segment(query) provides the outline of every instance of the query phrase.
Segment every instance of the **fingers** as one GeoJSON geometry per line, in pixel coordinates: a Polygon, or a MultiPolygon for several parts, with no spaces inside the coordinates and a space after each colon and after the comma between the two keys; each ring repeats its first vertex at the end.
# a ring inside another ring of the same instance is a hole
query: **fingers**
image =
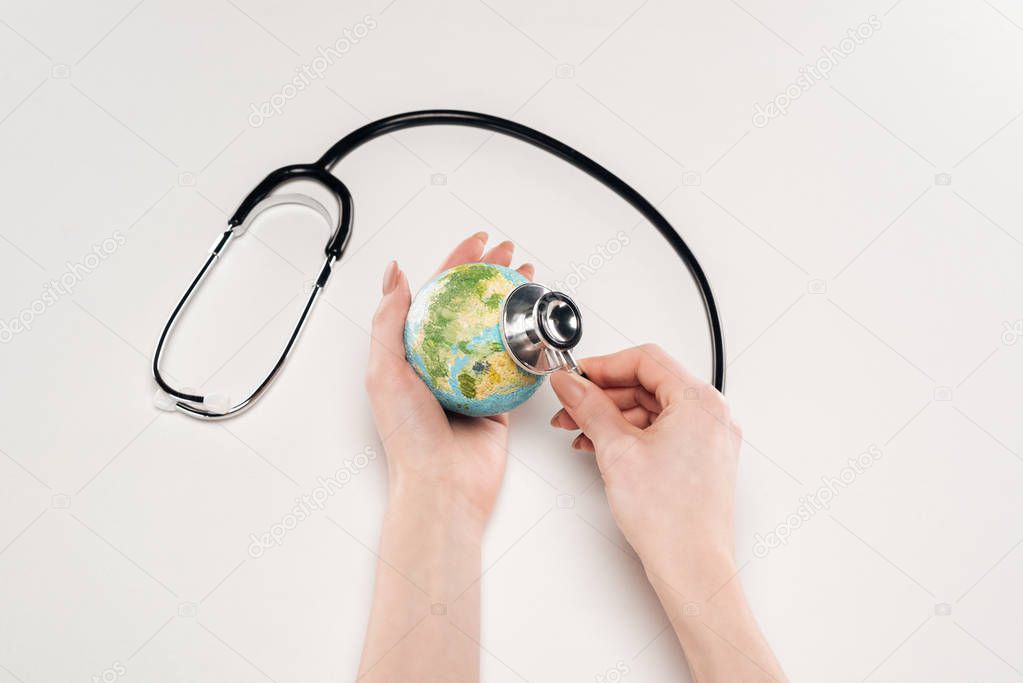
{"type": "Polygon", "coordinates": [[[482,255],[488,239],[488,235],[485,231],[481,231],[467,238],[457,245],[445,260],[435,274],[439,273],[461,264],[466,263],[479,262],[482,255]]]}
{"type": "Polygon", "coordinates": [[[601,387],[627,387],[639,385],[655,398],[663,408],[669,401],[679,399],[686,387],[697,386],[704,384],[658,346],[651,344],[647,344],[607,355],[585,359],[580,363],[590,380],[601,387]]]}
{"type": "Polygon", "coordinates": [[[624,410],[622,414],[630,424],[639,429],[644,429],[650,426],[656,416],[640,406],[624,410]]]}
{"type": "Polygon", "coordinates": [[[568,413],[563,409],[559,409],[552,417],[549,424],[553,427],[569,430],[577,430],[578,426],[568,413]]]}
{"type": "Polygon", "coordinates": [[[383,295],[372,322],[370,353],[367,368],[367,382],[373,378],[385,379],[394,374],[395,370],[404,371],[406,364],[403,340],[404,325],[411,301],[411,295],[407,279],[394,260],[385,269],[382,288],[383,295]]]}
{"type": "Polygon", "coordinates": [[[579,434],[573,441],[571,445],[573,449],[584,451],[591,453],[595,453],[595,447],[592,441],[584,434],[579,434]]]}
{"type": "Polygon", "coordinates": [[[662,409],[655,396],[651,394],[641,386],[632,386],[630,387],[619,387],[605,388],[604,392],[610,397],[617,407],[623,410],[639,406],[645,408],[648,412],[659,413],[662,409]]]}
{"type": "MultiPolygon", "coordinates": [[[[605,393],[623,413],[628,420],[635,426],[642,428],[649,425],[661,412],[661,407],[654,396],[641,387],[618,387],[603,389],[605,393]],[[633,415],[638,419],[629,419],[633,415]]],[[[552,426],[570,430],[580,429],[565,409],[561,409],[555,413],[550,422],[552,426]]]]}
{"type": "MultiPolygon", "coordinates": [[[[512,242],[507,240],[502,242],[483,254],[481,261],[485,263],[490,263],[507,267],[510,266],[514,253],[515,246],[512,242]]],[[[535,267],[529,263],[525,263],[515,269],[527,279],[532,280],[535,274],[535,267]]]]}
{"type": "MultiPolygon", "coordinates": [[[[507,240],[501,242],[488,251],[484,252],[489,236],[484,230],[467,238],[457,245],[444,261],[434,275],[464,263],[482,262],[505,266],[510,266],[514,253],[514,244],[507,240]]],[[[517,271],[531,281],[535,273],[534,265],[526,263],[520,266],[517,271]]]]}
{"type": "Polygon", "coordinates": [[[639,430],[628,422],[614,402],[600,387],[577,375],[564,371],[559,371],[551,375],[551,384],[557,396],[574,422],[589,438],[596,445],[609,444],[622,438],[636,436],[639,430]]]}
{"type": "MultiPolygon", "coordinates": [[[[630,424],[640,429],[644,429],[652,424],[658,415],[638,406],[621,411],[622,415],[630,424]]],[[[579,427],[570,415],[562,409],[556,413],[550,422],[551,426],[571,431],[579,429],[579,427]]]]}
{"type": "Polygon", "coordinates": [[[514,244],[507,240],[500,243],[485,253],[482,257],[482,262],[505,266],[509,267],[514,253],[514,244]]]}

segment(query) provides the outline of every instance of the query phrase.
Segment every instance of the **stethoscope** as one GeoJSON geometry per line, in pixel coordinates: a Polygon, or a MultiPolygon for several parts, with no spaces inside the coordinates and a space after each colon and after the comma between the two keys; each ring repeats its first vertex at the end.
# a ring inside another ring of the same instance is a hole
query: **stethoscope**
{"type": "MultiPolygon", "coordinates": [[[[707,318],[712,348],[712,385],[723,392],[725,370],[722,331],[716,304],[708,281],[693,252],[659,211],[633,188],[595,161],[548,135],[509,120],[481,113],[456,110],[425,110],[394,115],[366,124],[338,141],[315,163],[288,165],[273,171],[252,190],[229,220],[227,228],[211,249],[207,259],[174,308],[159,338],[153,360],[153,375],[158,385],[173,401],[173,408],[200,419],[221,419],[235,415],[249,407],[266,391],[289,357],[315,303],[330,277],[335,262],[343,255],[352,233],[353,205],[349,189],[330,171],[343,159],[366,142],[386,134],[409,128],[432,125],[461,125],[497,132],[529,143],[566,161],[595,178],[630,204],[657,228],[686,266],[700,292],[707,318]],[[298,205],[314,211],[328,223],[332,234],[325,247],[325,259],[296,324],[278,359],[259,384],[241,401],[233,404],[218,394],[192,394],[172,387],[160,372],[160,360],[175,322],[232,240],[240,237],[263,211],[282,205],[298,205]],[[337,201],[336,221],[320,202],[303,194],[273,194],[278,187],[295,180],[313,181],[327,189],[337,201]]],[[[516,362],[536,365],[537,355],[554,355],[573,365],[570,352],[579,335],[564,336],[558,329],[578,329],[579,310],[573,304],[571,310],[558,305],[555,317],[550,312],[531,318],[541,334],[532,336],[520,359],[512,344],[507,347],[516,362]]],[[[534,300],[531,310],[537,311],[534,300]]]]}

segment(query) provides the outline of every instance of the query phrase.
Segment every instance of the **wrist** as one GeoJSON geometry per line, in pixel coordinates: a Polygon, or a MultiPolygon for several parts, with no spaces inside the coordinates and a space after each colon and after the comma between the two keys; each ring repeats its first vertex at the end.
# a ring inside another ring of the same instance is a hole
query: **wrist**
{"type": "Polygon", "coordinates": [[[786,679],[759,629],[750,608],[737,573],[730,580],[726,580],[706,601],[681,605],[664,605],[673,629],[686,655],[694,680],[712,680],[773,681],[777,683],[786,679]],[[744,656],[736,657],[737,652],[744,656]]]}
{"type": "MultiPolygon", "coordinates": [[[[414,631],[422,647],[432,650],[442,646],[448,621],[467,633],[479,632],[479,582],[481,575],[481,545],[482,527],[468,519],[459,510],[438,497],[419,495],[418,491],[401,490],[391,497],[381,528],[374,592],[374,607],[369,628],[392,633],[385,647],[388,652],[396,639],[401,640],[414,631]]],[[[376,652],[370,662],[379,661],[387,652],[376,652]]]]}
{"type": "Polygon", "coordinates": [[[706,639],[723,630],[730,630],[748,622],[752,619],[736,566],[730,552],[720,549],[707,549],[700,552],[692,552],[690,560],[679,560],[671,567],[658,572],[647,569],[647,575],[677,636],[684,648],[709,646],[706,639]]]}
{"type": "Polygon", "coordinates": [[[672,603],[680,601],[697,604],[707,601],[736,577],[737,571],[733,555],[729,549],[709,544],[698,548],[692,547],[669,550],[652,559],[643,558],[643,565],[648,579],[658,593],[663,603],[667,600],[672,603]]]}
{"type": "Polygon", "coordinates": [[[389,453],[388,462],[389,500],[391,508],[411,511],[465,529],[466,533],[482,534],[494,504],[503,466],[496,476],[489,476],[485,469],[465,461],[460,452],[444,456],[431,453],[406,453],[393,455],[389,453]]]}
{"type": "Polygon", "coordinates": [[[444,486],[427,482],[416,483],[406,480],[400,484],[391,486],[385,524],[415,525],[426,531],[430,529],[452,541],[477,544],[481,542],[488,516],[476,509],[455,492],[444,486]]]}
{"type": "Polygon", "coordinates": [[[460,504],[431,492],[403,490],[392,495],[384,516],[379,554],[382,561],[379,571],[392,572],[419,589],[421,597],[428,603],[447,604],[460,596],[478,580],[480,573],[482,539],[484,524],[478,519],[466,513],[460,504]]]}

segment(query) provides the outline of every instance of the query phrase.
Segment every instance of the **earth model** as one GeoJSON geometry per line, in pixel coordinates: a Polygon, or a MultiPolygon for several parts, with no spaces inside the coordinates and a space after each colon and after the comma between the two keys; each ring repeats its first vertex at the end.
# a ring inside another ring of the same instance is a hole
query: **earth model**
{"type": "Polygon", "coordinates": [[[500,320],[504,301],[512,290],[528,280],[515,270],[494,264],[472,263],[457,266],[443,272],[426,284],[413,300],[404,328],[404,343],[407,359],[445,409],[469,416],[489,416],[511,411],[530,397],[542,385],[543,377],[525,372],[517,366],[505,350],[500,331],[500,320]]]}

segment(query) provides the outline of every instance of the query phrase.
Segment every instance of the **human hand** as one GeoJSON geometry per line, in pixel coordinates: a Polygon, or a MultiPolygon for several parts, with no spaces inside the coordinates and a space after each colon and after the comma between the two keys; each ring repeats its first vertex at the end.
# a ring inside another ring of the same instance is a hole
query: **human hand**
{"type": "Polygon", "coordinates": [[[734,562],[734,490],[741,433],[721,393],[695,377],[658,347],[647,345],[580,362],[590,381],[561,370],[553,375],[551,384],[565,408],[552,417],[552,426],[583,431],[572,446],[595,453],[615,520],[640,558],[686,656],[694,680],[786,681],[785,674],[757,625],[741,587],[734,562]]]}
{"type": "MultiPolygon", "coordinates": [[[[364,681],[424,680],[424,672],[446,672],[445,680],[471,681],[479,679],[479,647],[481,548],[483,530],[497,497],[505,467],[509,420],[507,415],[474,418],[446,413],[406,359],[402,334],[412,298],[406,276],[393,261],[385,270],[382,299],[373,320],[371,348],[367,366],[366,387],[377,428],[387,455],[390,498],[381,531],[373,603],[358,677],[364,681]],[[445,618],[430,618],[437,604],[444,606],[445,618]]],[[[437,272],[465,263],[481,261],[508,266],[514,253],[512,242],[502,242],[484,254],[487,233],[476,233],[457,246],[437,272]]],[[[524,263],[517,271],[531,279],[534,267],[524,263]]]]}
{"type": "MultiPolygon", "coordinates": [[[[416,506],[455,506],[443,512],[456,515],[481,528],[492,510],[504,472],[509,424],[508,415],[475,418],[446,413],[406,360],[403,342],[403,330],[411,302],[409,282],[395,262],[391,262],[384,273],[383,296],[373,320],[371,347],[366,376],[366,387],[377,428],[387,454],[392,505],[414,497],[416,506]]],[[[480,232],[461,242],[438,269],[437,273],[460,264],[479,261],[510,266],[515,246],[506,240],[484,253],[488,234],[480,232]]],[[[533,278],[533,265],[523,264],[517,270],[527,278],[533,278]]]]}
{"type": "Polygon", "coordinates": [[[612,512],[623,534],[638,554],[651,578],[670,578],[680,591],[701,594],[734,573],[733,513],[735,481],[741,434],[721,393],[695,377],[659,347],[647,345],[579,362],[590,381],[560,370],[552,376],[552,386],[564,407],[551,420],[552,426],[584,432],[573,441],[573,447],[595,453],[612,512]]]}

